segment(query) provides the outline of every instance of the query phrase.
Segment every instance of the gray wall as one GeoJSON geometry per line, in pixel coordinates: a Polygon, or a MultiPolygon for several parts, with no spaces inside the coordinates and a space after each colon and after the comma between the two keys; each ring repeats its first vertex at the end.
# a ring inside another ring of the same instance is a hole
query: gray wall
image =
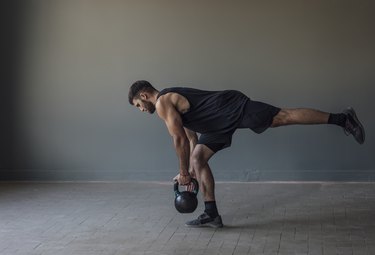
{"type": "Polygon", "coordinates": [[[299,1],[167,1],[63,0],[49,1],[35,0],[25,2],[21,9],[25,15],[21,33],[22,53],[18,63],[20,77],[15,102],[16,108],[12,160],[12,167],[1,171],[1,179],[58,180],[169,180],[177,173],[177,159],[169,136],[163,122],[156,117],[141,113],[127,103],[127,91],[130,84],[137,79],[147,79],[158,88],[173,86],[187,86],[211,90],[230,89],[241,90],[255,100],[262,100],[281,107],[310,107],[338,113],[349,105],[355,108],[367,131],[367,142],[361,146],[335,126],[295,126],[272,129],[259,136],[246,130],[239,130],[234,137],[232,147],[217,154],[210,162],[217,180],[249,181],[262,180],[375,180],[374,137],[372,131],[375,127],[373,115],[374,104],[375,64],[375,1],[299,1]]]}

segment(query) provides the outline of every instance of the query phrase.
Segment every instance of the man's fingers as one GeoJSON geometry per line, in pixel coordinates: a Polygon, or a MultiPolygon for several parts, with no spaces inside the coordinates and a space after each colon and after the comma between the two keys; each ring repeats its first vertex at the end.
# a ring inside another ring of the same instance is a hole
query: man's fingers
{"type": "Polygon", "coordinates": [[[173,179],[173,181],[178,181],[179,177],[179,175],[176,175],[173,179]]]}
{"type": "Polygon", "coordinates": [[[194,190],[194,185],[195,184],[191,183],[187,186],[187,190],[191,192],[194,190]]]}
{"type": "Polygon", "coordinates": [[[189,185],[191,182],[191,177],[189,176],[183,176],[183,182],[184,184],[182,185],[189,185]]]}
{"type": "Polygon", "coordinates": [[[173,178],[173,181],[177,181],[179,184],[179,185],[183,186],[187,186],[191,184],[191,178],[188,174],[188,176],[183,176],[179,174],[173,178]]]}

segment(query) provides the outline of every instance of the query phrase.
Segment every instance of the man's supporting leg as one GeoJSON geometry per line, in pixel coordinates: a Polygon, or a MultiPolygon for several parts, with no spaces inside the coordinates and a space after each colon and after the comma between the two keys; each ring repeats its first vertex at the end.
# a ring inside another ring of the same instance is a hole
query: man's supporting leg
{"type": "Polygon", "coordinates": [[[188,226],[197,227],[201,226],[206,225],[213,227],[223,227],[221,218],[218,213],[216,205],[215,194],[215,184],[213,175],[208,163],[209,159],[213,156],[215,152],[214,152],[206,146],[202,144],[197,144],[194,149],[192,155],[192,159],[191,163],[194,170],[196,176],[200,185],[200,189],[202,193],[205,204],[205,213],[199,216],[198,219],[190,221],[185,224],[188,226]]]}
{"type": "Polygon", "coordinates": [[[191,156],[192,160],[190,161],[200,184],[200,189],[203,195],[204,201],[214,201],[215,199],[214,188],[215,190],[214,176],[213,178],[212,172],[208,164],[208,161],[215,153],[206,146],[202,144],[197,144],[195,147],[191,156]]]}
{"type": "Polygon", "coordinates": [[[198,170],[198,181],[199,181],[205,204],[205,212],[210,215],[209,216],[214,218],[218,216],[219,215],[217,209],[215,195],[215,185],[214,178],[212,174],[212,172],[208,163],[205,164],[205,165],[200,168],[196,168],[200,170],[198,170]]]}

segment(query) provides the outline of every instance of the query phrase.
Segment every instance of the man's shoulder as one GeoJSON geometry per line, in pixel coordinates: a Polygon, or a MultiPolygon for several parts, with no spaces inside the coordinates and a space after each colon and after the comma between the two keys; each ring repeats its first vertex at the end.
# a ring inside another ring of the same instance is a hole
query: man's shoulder
{"type": "Polygon", "coordinates": [[[162,119],[166,119],[168,115],[169,115],[174,112],[177,112],[177,104],[176,102],[178,101],[177,97],[175,97],[179,95],[174,93],[169,93],[158,98],[158,99],[155,105],[156,111],[160,118],[161,117],[162,119]]]}
{"type": "Polygon", "coordinates": [[[185,95],[186,92],[190,90],[191,90],[191,88],[183,87],[168,87],[170,88],[165,88],[160,91],[158,95],[158,99],[161,98],[162,98],[165,100],[173,100],[173,98],[177,98],[176,97],[185,95]]]}
{"type": "Polygon", "coordinates": [[[179,87],[175,86],[176,87],[168,87],[161,90],[159,94],[163,94],[171,92],[179,92],[185,90],[189,90],[192,88],[185,87],[181,87],[183,86],[179,87]]]}
{"type": "MultiPolygon", "coordinates": [[[[164,94],[159,93],[155,106],[157,110],[162,110],[166,108],[173,107],[174,105],[174,103],[175,93],[162,93],[164,94]]],[[[161,93],[163,91],[162,89],[161,93]]]]}
{"type": "Polygon", "coordinates": [[[190,103],[188,99],[187,98],[185,93],[179,93],[178,87],[173,87],[175,88],[170,88],[170,90],[165,89],[164,93],[160,93],[164,91],[163,90],[159,93],[158,98],[156,105],[156,110],[161,112],[168,111],[172,108],[181,114],[187,111],[190,107],[190,103]]]}
{"type": "Polygon", "coordinates": [[[160,92],[168,93],[169,92],[175,92],[192,91],[206,91],[201,89],[191,87],[181,86],[175,86],[173,87],[168,87],[161,90],[160,92]]]}

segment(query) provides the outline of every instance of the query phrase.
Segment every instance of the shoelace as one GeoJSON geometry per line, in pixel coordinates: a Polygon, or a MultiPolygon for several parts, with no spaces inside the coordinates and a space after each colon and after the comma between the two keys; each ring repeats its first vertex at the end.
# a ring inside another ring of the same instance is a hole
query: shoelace
{"type": "Polygon", "coordinates": [[[199,221],[200,220],[207,218],[208,215],[205,213],[204,213],[198,216],[199,221]]]}

